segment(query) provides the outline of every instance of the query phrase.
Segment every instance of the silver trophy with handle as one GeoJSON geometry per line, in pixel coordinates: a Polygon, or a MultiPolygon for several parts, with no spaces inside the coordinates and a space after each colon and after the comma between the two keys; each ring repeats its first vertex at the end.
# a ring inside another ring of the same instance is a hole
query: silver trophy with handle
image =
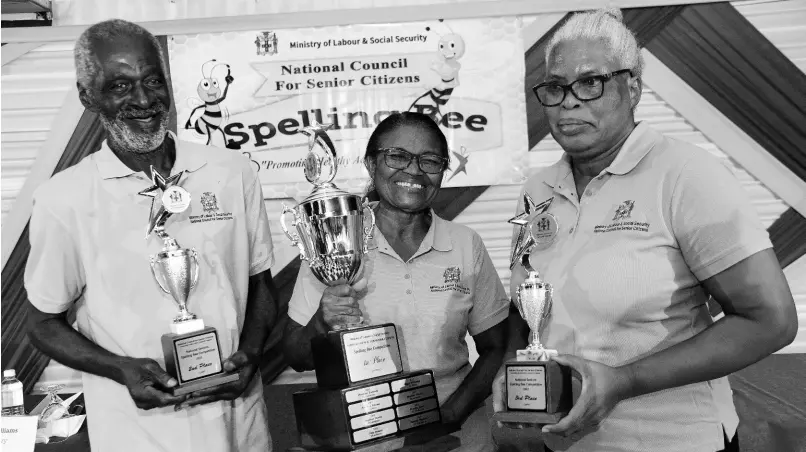
{"type": "MultiPolygon", "coordinates": [[[[284,204],[280,220],[282,228],[293,246],[298,247],[301,259],[307,261],[314,276],[322,283],[329,286],[354,282],[375,227],[374,213],[366,200],[338,188],[332,183],[338,168],[337,155],[333,143],[325,131],[331,126],[316,124],[299,130],[309,138],[309,151],[304,163],[305,178],[315,186],[309,196],[294,208],[284,204]]],[[[348,327],[361,326],[362,322],[348,327]]]]}

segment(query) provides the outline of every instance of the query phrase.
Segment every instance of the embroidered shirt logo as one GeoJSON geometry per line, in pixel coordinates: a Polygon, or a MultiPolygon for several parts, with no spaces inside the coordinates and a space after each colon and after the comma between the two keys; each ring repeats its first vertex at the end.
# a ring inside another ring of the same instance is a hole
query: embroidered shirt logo
{"type": "Polygon", "coordinates": [[[594,233],[603,233],[617,231],[631,231],[648,232],[650,223],[638,221],[631,221],[631,215],[635,205],[635,200],[626,200],[619,205],[615,210],[615,214],[610,225],[596,225],[594,228],[594,233]]]}
{"type": "Polygon", "coordinates": [[[446,284],[451,283],[459,283],[461,276],[461,271],[457,266],[447,267],[443,274],[444,281],[446,284]]]}
{"type": "Polygon", "coordinates": [[[203,212],[201,215],[191,215],[190,218],[191,223],[202,223],[214,221],[232,220],[233,216],[232,212],[219,212],[220,209],[216,195],[211,192],[203,192],[200,197],[200,202],[203,212]]]}
{"type": "Polygon", "coordinates": [[[200,200],[203,210],[207,213],[213,212],[218,210],[217,201],[215,194],[210,192],[204,192],[201,196],[200,200]]]}
{"type": "Polygon", "coordinates": [[[612,221],[621,221],[629,218],[634,206],[635,202],[632,200],[627,200],[620,204],[616,210],[612,221]]]}
{"type": "Polygon", "coordinates": [[[441,285],[431,285],[429,288],[432,293],[454,291],[466,295],[470,295],[470,289],[461,283],[461,269],[457,266],[451,266],[446,268],[443,274],[444,283],[441,285]]]}

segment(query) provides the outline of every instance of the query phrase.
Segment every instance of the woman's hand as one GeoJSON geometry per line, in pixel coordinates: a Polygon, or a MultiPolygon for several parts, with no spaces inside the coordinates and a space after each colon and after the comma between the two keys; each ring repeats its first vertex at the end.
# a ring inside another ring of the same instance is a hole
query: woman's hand
{"type": "Polygon", "coordinates": [[[363,262],[357,278],[353,284],[343,284],[335,286],[329,286],[324,290],[320,303],[320,308],[323,320],[330,330],[337,329],[346,325],[352,324],[361,323],[363,319],[363,314],[358,304],[357,300],[360,292],[366,289],[367,282],[363,274],[363,262]]]}
{"type": "Polygon", "coordinates": [[[570,412],[556,424],[547,425],[542,428],[542,432],[556,434],[567,437],[588,429],[595,429],[599,424],[619,402],[627,398],[631,392],[632,380],[626,368],[615,368],[596,362],[570,355],[562,355],[551,358],[558,363],[570,367],[581,375],[582,385],[580,395],[570,412]]]}

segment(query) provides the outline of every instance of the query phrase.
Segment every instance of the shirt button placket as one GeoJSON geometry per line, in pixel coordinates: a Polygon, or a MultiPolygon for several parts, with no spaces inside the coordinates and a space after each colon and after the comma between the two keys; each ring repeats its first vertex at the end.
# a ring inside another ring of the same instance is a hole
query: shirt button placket
{"type": "Polygon", "coordinates": [[[404,276],[404,277],[409,283],[409,287],[406,291],[406,295],[411,295],[413,291],[412,292],[413,286],[413,282],[411,276],[411,272],[407,264],[406,267],[406,272],[407,272],[404,276]]]}

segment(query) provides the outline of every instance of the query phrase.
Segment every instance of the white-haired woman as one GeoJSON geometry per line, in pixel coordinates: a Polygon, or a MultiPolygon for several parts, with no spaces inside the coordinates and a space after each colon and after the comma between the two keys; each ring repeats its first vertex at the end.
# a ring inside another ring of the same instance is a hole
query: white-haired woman
{"type": "MultiPolygon", "coordinates": [[[[548,117],[552,135],[565,151],[563,159],[529,179],[522,190],[536,205],[548,200],[546,212],[533,212],[527,219],[550,224],[549,233],[539,236],[529,254],[530,265],[555,286],[553,314],[540,337],[547,348],[559,350],[558,363],[571,367],[582,378],[581,391],[571,411],[556,424],[518,430],[497,429],[503,451],[513,447],[536,451],[535,438],[544,441],[547,450],[563,451],[706,452],[738,450],[737,429],[738,419],[726,376],[756,362],[793,341],[797,330],[797,317],[792,296],[765,231],[732,172],[703,149],[663,136],[645,123],[636,123],[633,114],[641,96],[643,61],[635,38],[622,22],[620,12],[598,11],[576,14],[555,33],[547,48],[547,79],[533,88],[548,117]],[[707,307],[709,296],[722,307],[725,316],[714,323],[707,307]]],[[[528,328],[524,324],[512,336],[512,349],[524,348],[528,328]]],[[[522,265],[514,266],[511,287],[514,292],[527,275],[522,265]]],[[[495,383],[496,410],[502,410],[503,379],[499,376],[495,383]]]]}

